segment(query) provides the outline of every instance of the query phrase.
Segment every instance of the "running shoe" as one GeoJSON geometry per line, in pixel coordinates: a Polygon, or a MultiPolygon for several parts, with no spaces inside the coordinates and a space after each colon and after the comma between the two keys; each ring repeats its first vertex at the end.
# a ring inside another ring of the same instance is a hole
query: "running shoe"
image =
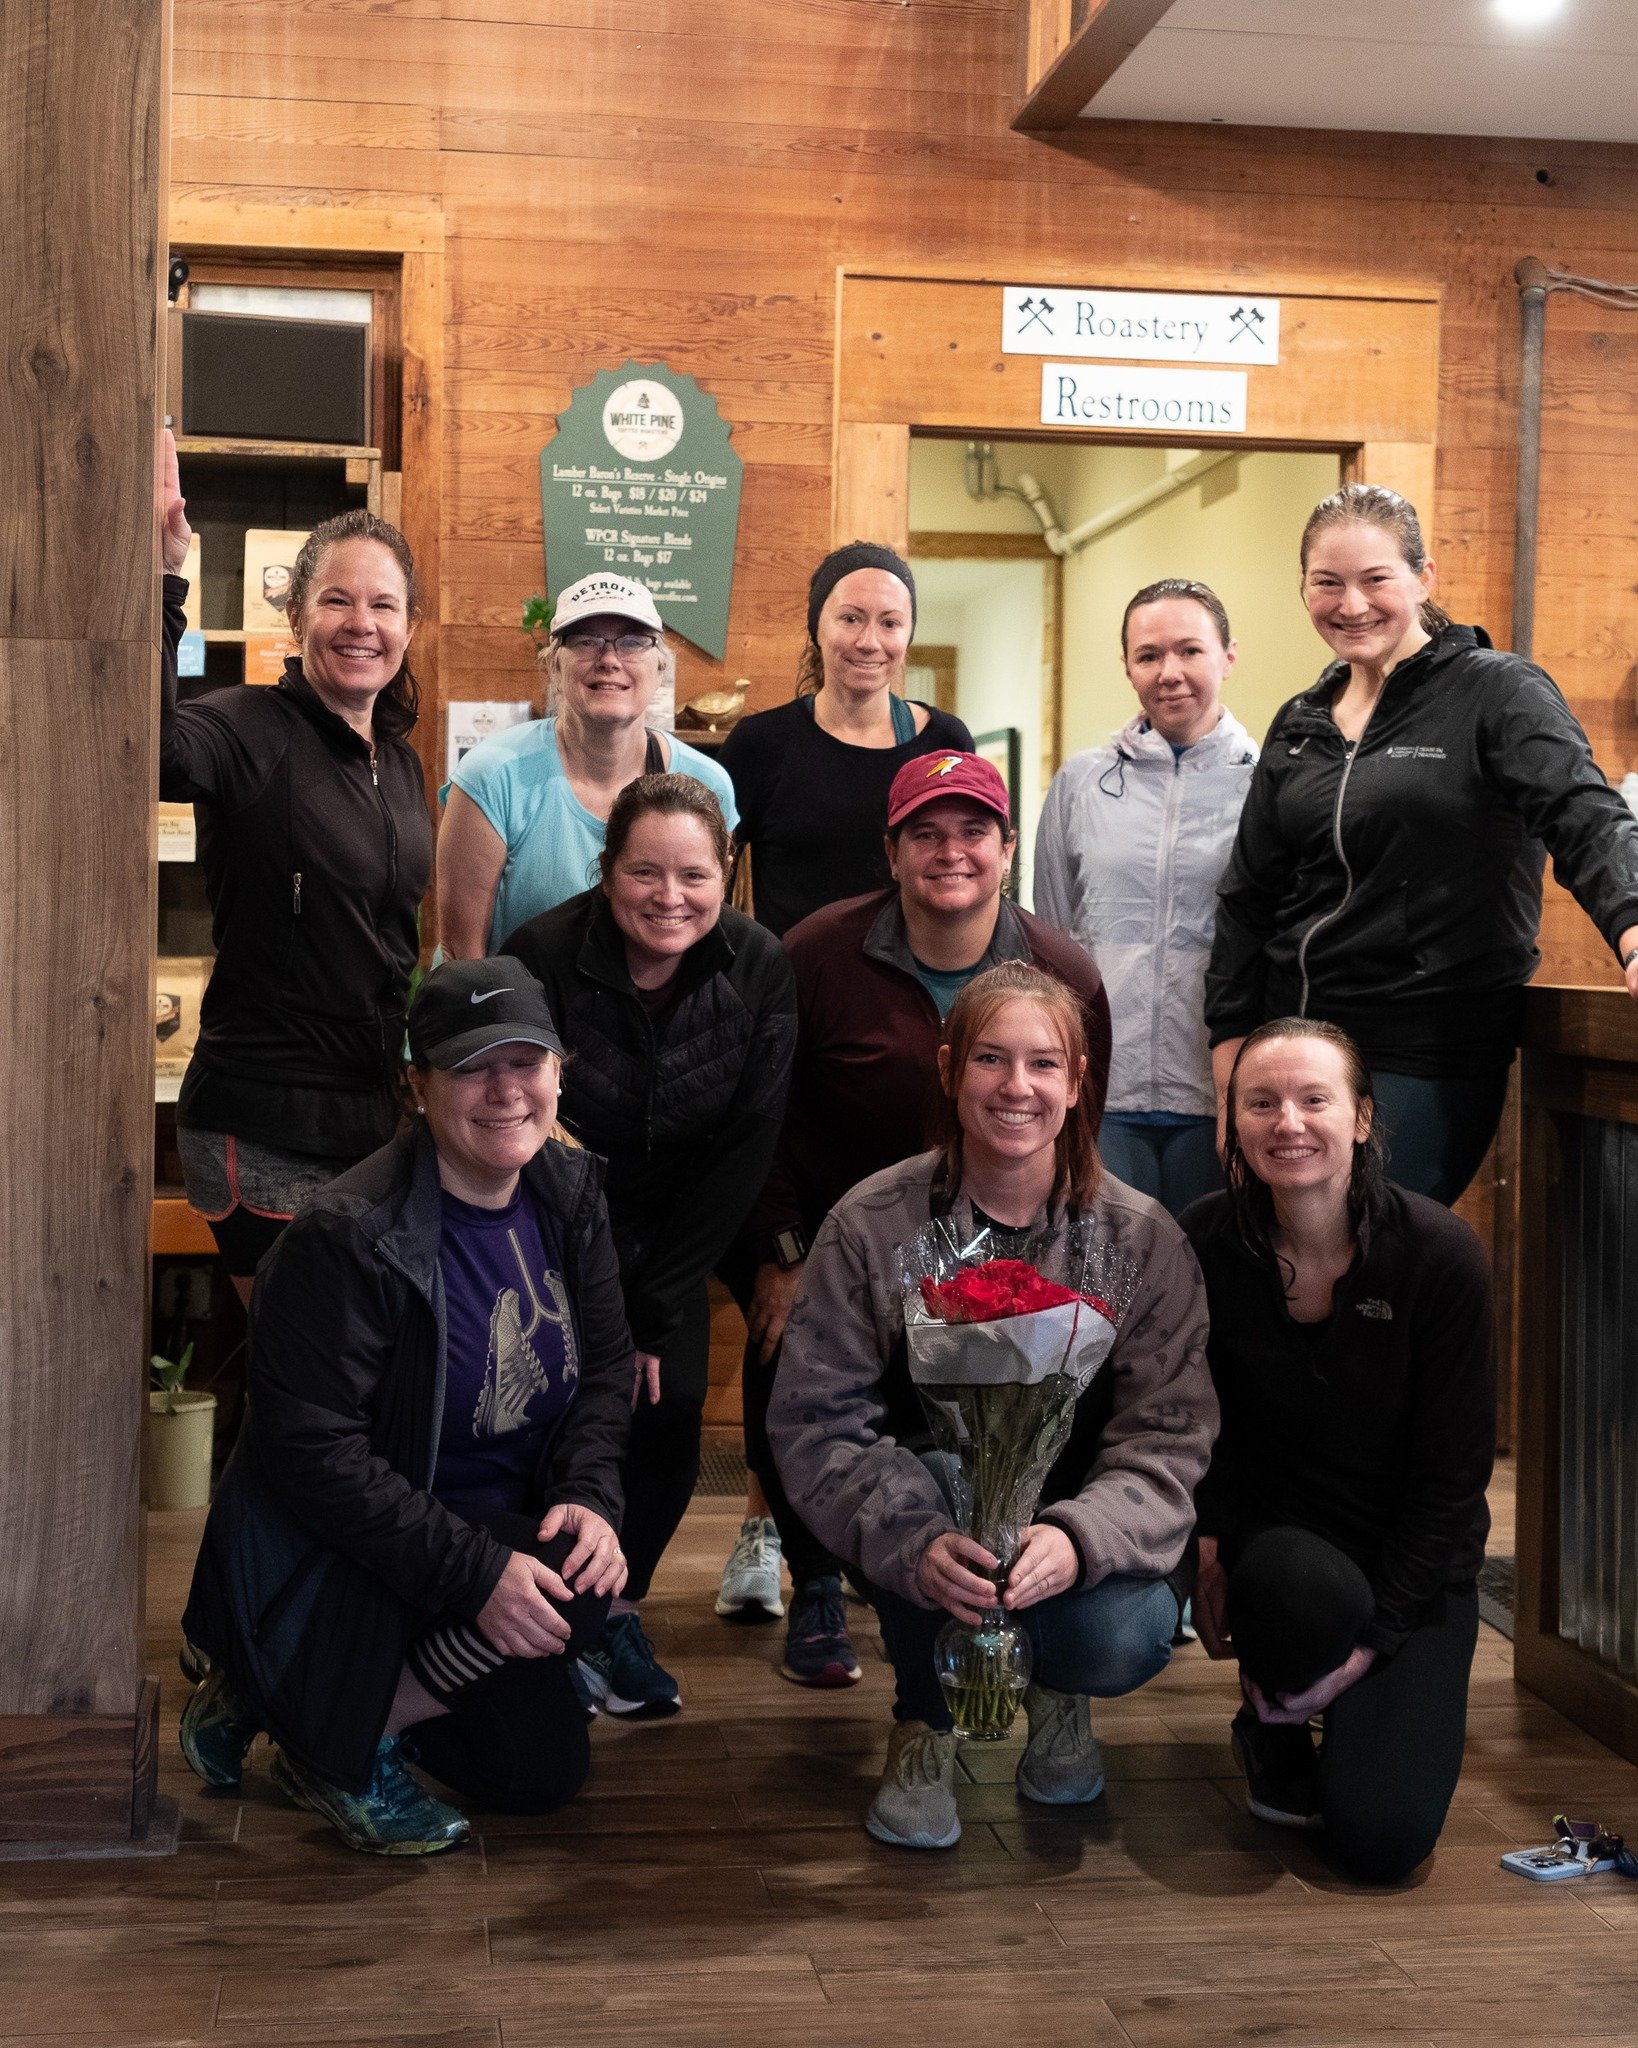
{"type": "Polygon", "coordinates": [[[599,1644],[580,1658],[580,1674],[595,1704],[613,1715],[653,1718],[675,1714],[680,1708],[679,1690],[675,1679],[659,1664],[653,1647],[635,1612],[610,1615],[599,1644]]]}
{"type": "Polygon", "coordinates": [[[794,1588],[790,1606],[783,1674],[797,1684],[817,1688],[836,1688],[856,1683],[862,1675],[847,1627],[840,1578],[833,1576],[807,1580],[794,1588]]]}
{"type": "Polygon", "coordinates": [[[744,1520],[722,1575],[714,1610],[719,1616],[750,1623],[762,1623],[780,1618],[786,1613],[780,1590],[782,1551],[777,1528],[772,1519],[751,1517],[744,1520]]]}

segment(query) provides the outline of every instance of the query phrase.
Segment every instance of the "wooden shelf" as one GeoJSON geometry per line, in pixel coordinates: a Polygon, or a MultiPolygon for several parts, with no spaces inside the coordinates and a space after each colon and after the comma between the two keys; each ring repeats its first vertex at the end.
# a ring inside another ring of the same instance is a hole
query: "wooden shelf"
{"type": "Polygon", "coordinates": [[[381,457],[379,449],[348,444],[327,444],[197,436],[179,436],[176,443],[179,456],[239,461],[258,460],[333,462],[338,460],[380,465],[381,457]]]}
{"type": "Polygon", "coordinates": [[[155,1255],[215,1255],[215,1240],[208,1224],[181,1198],[155,1196],[151,1209],[151,1252],[155,1255]]]}

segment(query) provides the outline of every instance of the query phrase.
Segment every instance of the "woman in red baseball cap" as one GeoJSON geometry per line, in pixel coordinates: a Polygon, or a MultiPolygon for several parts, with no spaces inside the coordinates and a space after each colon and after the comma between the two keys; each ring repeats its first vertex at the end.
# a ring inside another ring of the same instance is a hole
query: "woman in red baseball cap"
{"type": "MultiPolygon", "coordinates": [[[[793,700],[740,720],[721,749],[721,763],[732,778],[739,815],[736,830],[740,882],[750,881],[749,899],[735,897],[777,936],[825,905],[880,887],[885,878],[881,833],[889,789],[900,769],[918,758],[971,748],[971,734],[953,714],[904,696],[906,659],[916,625],[916,592],[913,571],[892,548],[860,540],[831,551],[810,577],[804,643],[793,700]]],[[[753,1480],[742,1526],[722,1576],[716,1611],[725,1617],[753,1621],[777,1619],[784,1611],[780,1596],[781,1538],[753,1480]]],[[[800,1594],[803,1558],[788,1561],[800,1594]]]]}

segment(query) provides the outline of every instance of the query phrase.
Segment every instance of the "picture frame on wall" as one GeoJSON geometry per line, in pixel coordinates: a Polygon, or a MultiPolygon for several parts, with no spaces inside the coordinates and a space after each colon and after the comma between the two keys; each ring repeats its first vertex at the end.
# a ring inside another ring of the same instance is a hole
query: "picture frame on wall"
{"type": "MultiPolygon", "coordinates": [[[[1020,814],[1022,733],[1019,727],[1004,727],[974,735],[973,744],[975,753],[992,764],[1003,777],[1007,790],[1010,811],[1016,831],[1020,814]]],[[[1003,885],[1004,893],[1015,901],[1019,892],[1018,864],[1016,857],[1003,885]]]]}

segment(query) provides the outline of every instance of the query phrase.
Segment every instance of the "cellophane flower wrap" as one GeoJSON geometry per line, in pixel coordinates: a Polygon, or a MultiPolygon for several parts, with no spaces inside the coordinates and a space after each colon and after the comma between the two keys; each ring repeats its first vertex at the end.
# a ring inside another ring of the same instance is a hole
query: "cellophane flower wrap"
{"type": "Polygon", "coordinates": [[[962,1230],[954,1216],[934,1219],[900,1249],[900,1271],[909,1367],[940,1449],[953,1457],[957,1525],[998,1559],[997,1604],[977,1631],[952,1622],[940,1636],[939,1671],[961,1735],[996,1740],[1008,1731],[1028,1676],[1029,1647],[998,1602],[1048,1474],[1068,1441],[1077,1401],[1108,1358],[1137,1288],[1138,1268],[1110,1246],[1091,1218],[1073,1218],[1029,1235],[962,1230]]]}

